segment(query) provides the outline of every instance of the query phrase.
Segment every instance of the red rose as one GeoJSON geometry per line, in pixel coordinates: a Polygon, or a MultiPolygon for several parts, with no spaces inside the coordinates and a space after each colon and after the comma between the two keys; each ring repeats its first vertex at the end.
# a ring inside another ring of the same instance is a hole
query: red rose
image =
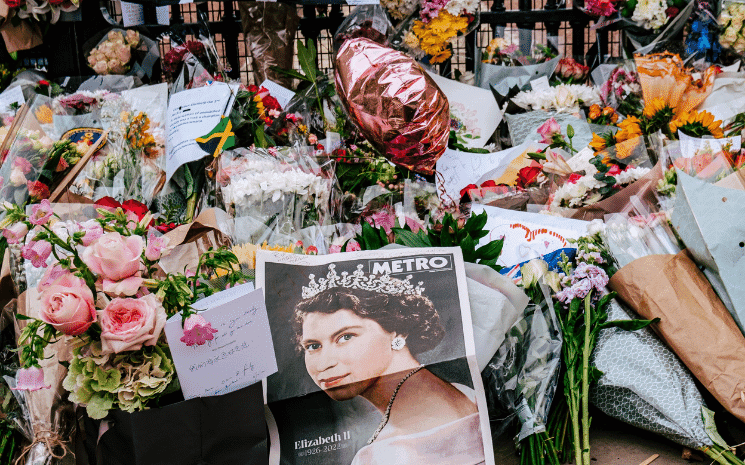
{"type": "Polygon", "coordinates": [[[668,7],[665,11],[666,14],[668,18],[674,18],[679,13],[680,9],[676,7],[668,7]]]}
{"type": "Polygon", "coordinates": [[[135,200],[127,200],[121,204],[122,208],[126,211],[132,212],[136,214],[139,220],[143,219],[144,217],[149,211],[148,207],[144,204],[135,200]]]}
{"type": "Polygon", "coordinates": [[[262,102],[264,106],[267,110],[275,109],[276,110],[280,110],[281,108],[277,99],[271,96],[272,95],[268,95],[262,99],[262,102]]]}
{"type": "Polygon", "coordinates": [[[157,225],[155,228],[160,232],[164,234],[174,229],[179,225],[175,223],[162,223],[164,224],[157,225]]]}
{"type": "MultiPolygon", "coordinates": [[[[38,81],[38,84],[42,86],[49,86],[50,84],[50,82],[46,80],[42,80],[38,81]]],[[[51,5],[52,4],[56,4],[54,2],[50,0],[51,5]]]]}
{"type": "Polygon", "coordinates": [[[478,189],[478,186],[474,184],[470,184],[463,188],[460,192],[461,199],[465,197],[470,198],[469,191],[473,189],[478,189]]]}
{"type": "Polygon", "coordinates": [[[257,93],[259,90],[258,86],[254,85],[249,85],[248,90],[249,92],[253,93],[257,93]]]}
{"type": "Polygon", "coordinates": [[[25,4],[25,0],[4,0],[6,4],[9,8],[18,8],[25,4]]]}
{"type": "Polygon", "coordinates": [[[572,173],[569,177],[567,181],[567,182],[571,184],[574,184],[583,176],[577,173],[572,173]]]}
{"type": "Polygon", "coordinates": [[[108,196],[100,199],[95,202],[96,206],[108,209],[112,211],[117,208],[121,208],[122,204],[115,200],[114,198],[108,196]]]}
{"type": "Polygon", "coordinates": [[[496,187],[497,185],[494,180],[488,180],[481,184],[480,188],[496,187]]]}
{"type": "Polygon", "coordinates": [[[615,176],[621,173],[622,171],[619,166],[614,164],[608,171],[607,174],[609,176],[615,176]]]}
{"type": "Polygon", "coordinates": [[[536,166],[531,164],[531,165],[523,168],[518,171],[517,185],[522,188],[526,188],[535,182],[538,177],[542,172],[542,169],[540,165],[536,166]]]}
{"type": "Polygon", "coordinates": [[[49,3],[54,6],[58,6],[63,4],[65,0],[49,0],[49,3]]]}
{"type": "Polygon", "coordinates": [[[29,192],[31,198],[38,201],[49,198],[50,194],[49,188],[43,183],[39,181],[27,181],[27,185],[29,192]]]}

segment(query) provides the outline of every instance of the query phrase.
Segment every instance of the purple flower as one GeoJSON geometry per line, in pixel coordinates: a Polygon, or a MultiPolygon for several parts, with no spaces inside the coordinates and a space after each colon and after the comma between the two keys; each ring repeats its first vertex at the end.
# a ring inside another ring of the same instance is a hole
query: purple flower
{"type": "Polygon", "coordinates": [[[52,216],[53,212],[51,205],[48,199],[44,199],[38,205],[33,205],[32,209],[32,213],[28,220],[35,225],[41,225],[47,223],[52,216]]]}
{"type": "Polygon", "coordinates": [[[47,389],[51,388],[51,385],[44,385],[44,371],[39,367],[32,367],[30,368],[20,368],[16,374],[16,387],[12,390],[21,390],[34,391],[42,389],[47,389]]]}
{"type": "Polygon", "coordinates": [[[603,291],[609,280],[609,278],[604,270],[596,266],[585,263],[580,263],[575,270],[573,276],[573,280],[575,283],[580,280],[589,282],[591,287],[599,292],[603,291]]]}
{"type": "Polygon", "coordinates": [[[188,317],[184,323],[184,335],[179,339],[188,346],[199,345],[205,344],[205,342],[214,338],[213,333],[219,332],[217,330],[212,328],[211,323],[205,320],[205,318],[198,314],[193,314],[188,317]]]}

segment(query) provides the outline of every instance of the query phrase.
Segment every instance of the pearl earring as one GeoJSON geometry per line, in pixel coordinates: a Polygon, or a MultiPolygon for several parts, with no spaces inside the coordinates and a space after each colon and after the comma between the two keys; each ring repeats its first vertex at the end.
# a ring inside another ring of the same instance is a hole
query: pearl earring
{"type": "Polygon", "coordinates": [[[391,348],[394,350],[398,351],[404,348],[406,344],[406,339],[401,336],[397,336],[391,340],[391,348]]]}

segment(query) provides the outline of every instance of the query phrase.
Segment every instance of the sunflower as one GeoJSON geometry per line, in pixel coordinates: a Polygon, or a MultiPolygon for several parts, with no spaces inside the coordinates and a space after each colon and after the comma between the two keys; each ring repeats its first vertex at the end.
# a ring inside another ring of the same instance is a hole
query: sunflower
{"type": "Polygon", "coordinates": [[[644,134],[651,134],[667,127],[668,127],[674,116],[674,109],[667,104],[662,98],[655,98],[647,102],[643,111],[643,120],[641,124],[644,134]]]}
{"type": "Polygon", "coordinates": [[[430,62],[434,64],[440,63],[445,61],[452,56],[452,52],[449,48],[445,48],[435,53],[431,54],[430,62]]]}
{"type": "Polygon", "coordinates": [[[715,121],[713,115],[706,111],[700,111],[693,110],[689,112],[683,112],[674,120],[669,124],[669,128],[672,134],[680,131],[689,136],[694,137],[712,136],[716,138],[720,138],[724,137],[723,131],[721,127],[723,121],[719,120],[715,121]]]}

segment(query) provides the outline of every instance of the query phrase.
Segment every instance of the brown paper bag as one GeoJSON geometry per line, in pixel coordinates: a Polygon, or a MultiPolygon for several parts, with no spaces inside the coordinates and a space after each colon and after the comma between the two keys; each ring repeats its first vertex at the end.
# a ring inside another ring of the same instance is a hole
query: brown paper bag
{"type": "Polygon", "coordinates": [[[738,328],[730,314],[686,250],[674,255],[653,255],[641,258],[620,269],[610,280],[609,288],[616,292],[620,298],[645,319],[661,318],[660,322],[652,326],[661,338],[678,356],[694,375],[725,408],[739,419],[745,422],[745,338],[738,328]]]}
{"type": "Polygon", "coordinates": [[[17,25],[13,25],[11,19],[15,15],[15,11],[11,11],[5,2],[0,2],[0,33],[7,49],[8,53],[12,53],[16,51],[27,50],[31,49],[42,44],[42,36],[38,25],[28,19],[22,20],[17,25]]]}
{"type": "Polygon", "coordinates": [[[211,247],[215,248],[226,245],[230,246],[230,237],[220,230],[217,211],[213,209],[208,209],[199,214],[194,222],[180,226],[165,234],[169,247],[174,247],[169,254],[162,257],[158,264],[165,273],[183,273],[185,269],[195,271],[201,255],[211,247]]]}
{"type": "Polygon", "coordinates": [[[595,204],[576,209],[568,209],[561,212],[562,216],[588,221],[596,219],[604,219],[606,214],[621,212],[630,202],[630,197],[635,195],[640,197],[643,202],[648,202],[654,204],[656,200],[655,194],[658,181],[662,178],[663,174],[662,165],[659,163],[653,167],[651,171],[641,178],[627,186],[617,193],[595,204]]]}

